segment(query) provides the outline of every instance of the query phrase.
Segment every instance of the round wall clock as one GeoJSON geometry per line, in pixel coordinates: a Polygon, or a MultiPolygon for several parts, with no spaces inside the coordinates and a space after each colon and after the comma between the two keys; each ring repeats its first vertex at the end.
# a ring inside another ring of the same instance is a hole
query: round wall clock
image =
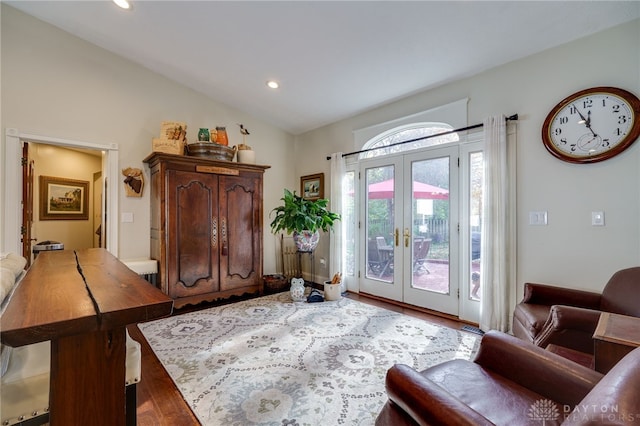
{"type": "Polygon", "coordinates": [[[596,87],[577,92],[564,99],[553,108],[545,120],[542,129],[542,139],[545,147],[553,155],[562,160],[573,163],[591,163],[605,160],[619,154],[631,145],[640,136],[640,98],[625,90],[612,87],[596,87]]]}

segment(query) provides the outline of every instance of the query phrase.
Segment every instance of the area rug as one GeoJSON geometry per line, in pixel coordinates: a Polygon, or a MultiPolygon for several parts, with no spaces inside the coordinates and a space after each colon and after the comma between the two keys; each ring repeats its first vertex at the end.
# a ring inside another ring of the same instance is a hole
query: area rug
{"type": "Polygon", "coordinates": [[[308,303],[294,303],[287,292],[175,316],[138,325],[143,334],[199,420],[204,425],[311,425],[373,425],[376,417],[387,399],[384,384],[386,371],[396,363],[404,363],[419,370],[453,358],[470,359],[476,351],[479,343],[479,336],[444,327],[346,298],[334,302],[308,303]]]}

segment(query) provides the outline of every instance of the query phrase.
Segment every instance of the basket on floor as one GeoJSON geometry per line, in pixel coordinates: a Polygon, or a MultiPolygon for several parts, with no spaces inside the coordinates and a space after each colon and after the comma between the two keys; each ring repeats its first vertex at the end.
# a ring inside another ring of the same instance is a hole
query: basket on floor
{"type": "Polygon", "coordinates": [[[278,274],[271,275],[263,275],[264,289],[264,294],[272,294],[290,290],[289,289],[289,284],[287,279],[284,275],[278,274]]]}

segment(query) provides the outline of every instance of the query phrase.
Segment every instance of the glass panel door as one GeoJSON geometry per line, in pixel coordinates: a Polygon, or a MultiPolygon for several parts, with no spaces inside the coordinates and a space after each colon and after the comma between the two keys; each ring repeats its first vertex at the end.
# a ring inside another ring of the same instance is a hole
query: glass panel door
{"type": "Polygon", "coordinates": [[[469,196],[470,202],[469,235],[469,241],[470,253],[468,260],[470,264],[469,287],[468,292],[470,300],[476,301],[480,301],[481,297],[480,288],[480,275],[481,241],[482,208],[483,188],[483,155],[482,151],[478,151],[469,153],[470,187],[470,192],[469,196]]]}
{"type": "Polygon", "coordinates": [[[481,248],[482,203],[483,197],[483,145],[480,141],[467,144],[461,148],[461,171],[462,187],[461,198],[462,208],[460,232],[460,239],[463,244],[461,248],[461,276],[460,307],[459,318],[475,322],[479,322],[481,291],[481,261],[482,257],[481,248]]]}
{"type": "Polygon", "coordinates": [[[367,162],[365,167],[361,168],[361,191],[363,195],[361,207],[361,224],[363,224],[361,244],[365,262],[361,262],[363,274],[360,287],[362,291],[395,300],[402,300],[402,288],[401,284],[402,272],[402,253],[399,242],[399,227],[396,221],[402,221],[402,182],[398,180],[398,165],[400,160],[381,159],[367,162]]]}
{"type": "Polygon", "coordinates": [[[399,156],[394,159],[384,158],[368,161],[362,165],[360,194],[363,194],[361,207],[361,242],[362,252],[360,290],[382,297],[457,315],[458,311],[458,248],[457,225],[458,207],[457,173],[450,173],[452,165],[457,163],[457,147],[439,147],[419,153],[399,156]]]}
{"type": "Polygon", "coordinates": [[[455,315],[458,313],[457,220],[458,215],[457,190],[457,147],[439,148],[416,154],[406,155],[404,159],[405,183],[405,188],[403,242],[406,254],[404,273],[404,302],[455,315]],[[456,165],[455,173],[451,172],[452,165],[456,165]]]}

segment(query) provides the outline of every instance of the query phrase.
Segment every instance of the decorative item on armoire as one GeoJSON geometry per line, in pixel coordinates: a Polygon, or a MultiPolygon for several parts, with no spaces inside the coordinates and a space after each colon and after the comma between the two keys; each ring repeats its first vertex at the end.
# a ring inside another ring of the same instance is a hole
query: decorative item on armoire
{"type": "Polygon", "coordinates": [[[212,160],[227,161],[232,161],[236,151],[236,147],[231,147],[209,142],[198,142],[192,143],[186,145],[187,156],[202,157],[212,160]]]}
{"type": "Polygon", "coordinates": [[[216,135],[217,135],[216,139],[216,143],[221,145],[228,146],[228,136],[226,131],[226,127],[222,126],[217,126],[216,129],[216,135]]]}
{"type": "Polygon", "coordinates": [[[138,168],[126,167],[128,168],[122,169],[122,174],[127,178],[123,181],[124,184],[126,196],[131,197],[142,197],[144,184],[144,179],[142,170],[138,168]]]}
{"type": "Polygon", "coordinates": [[[185,122],[169,121],[163,121],[161,124],[160,138],[152,138],[152,152],[160,152],[179,155],[184,155],[184,151],[186,143],[186,132],[187,126],[185,122]]]}
{"type": "Polygon", "coordinates": [[[237,161],[241,163],[255,164],[255,153],[250,146],[246,144],[246,136],[250,134],[247,128],[243,124],[237,123],[240,128],[240,132],[243,137],[243,143],[238,145],[237,161]]]}
{"type": "Polygon", "coordinates": [[[209,142],[210,138],[209,130],[206,128],[200,128],[198,134],[198,141],[201,142],[209,142]]]}

